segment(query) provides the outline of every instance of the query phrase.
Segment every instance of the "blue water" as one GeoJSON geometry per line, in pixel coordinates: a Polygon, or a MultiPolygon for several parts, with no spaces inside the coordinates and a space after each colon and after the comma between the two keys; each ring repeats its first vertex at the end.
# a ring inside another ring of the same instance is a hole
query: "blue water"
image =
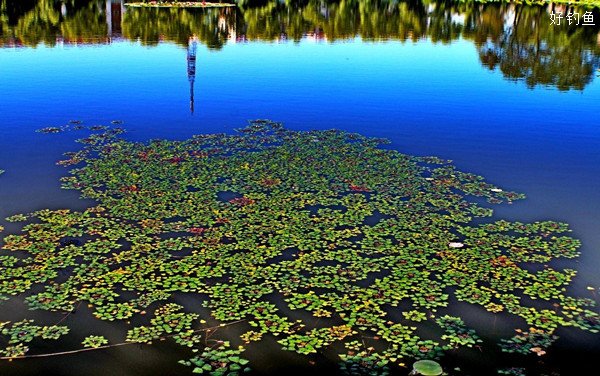
{"type": "Polygon", "coordinates": [[[186,71],[186,50],[169,42],[150,48],[129,41],[99,46],[0,50],[0,111],[2,118],[0,129],[0,167],[7,171],[0,186],[0,216],[63,202],[53,196],[74,196],[59,191],[57,178],[66,172],[53,164],[62,152],[76,148],[73,134],[45,135],[33,132],[40,127],[63,124],[72,119],[81,119],[87,124],[106,123],[117,118],[125,120],[129,139],[184,138],[197,133],[229,131],[241,126],[249,119],[268,118],[283,122],[292,129],[317,129],[338,128],[390,139],[397,150],[414,155],[435,155],[454,160],[461,169],[481,174],[500,186],[526,193],[528,200],[497,209],[498,215],[521,220],[557,219],[569,222],[584,244],[580,282],[600,286],[600,277],[593,272],[600,266],[600,193],[600,86],[598,78],[582,91],[562,92],[550,87],[527,88],[523,83],[507,81],[498,71],[491,72],[481,67],[473,43],[459,40],[447,46],[432,43],[368,42],[355,40],[336,44],[305,41],[299,43],[258,43],[229,44],[217,53],[201,46],[198,50],[194,114],[189,109],[189,84],[186,71]]]}
{"type": "MultiPolygon", "coordinates": [[[[571,291],[580,296],[596,298],[587,286],[600,288],[600,78],[593,79],[583,90],[560,91],[550,86],[527,87],[523,82],[507,80],[499,70],[491,71],[481,65],[475,44],[461,39],[444,45],[425,40],[417,42],[373,42],[354,39],[333,43],[303,40],[299,43],[275,43],[267,42],[229,43],[217,52],[199,44],[195,83],[195,110],[191,114],[185,49],[168,41],[149,48],[137,42],[121,41],[105,45],[0,49],[0,168],[7,171],[0,179],[0,217],[43,208],[81,208],[86,205],[75,192],[60,190],[58,179],[67,172],[54,164],[65,151],[76,150],[75,133],[48,135],[33,132],[40,127],[61,125],[74,118],[88,124],[105,124],[116,119],[124,120],[128,139],[144,141],[154,138],[184,138],[197,133],[229,132],[253,118],[267,118],[284,122],[287,127],[300,130],[337,128],[390,139],[394,148],[413,155],[434,155],[453,160],[460,169],[481,174],[497,185],[525,193],[528,199],[496,208],[497,217],[525,221],[552,219],[568,222],[583,244],[579,261],[564,263],[579,270],[571,291]]],[[[590,347],[589,343],[577,343],[576,334],[566,334],[574,347],[590,347]]],[[[13,226],[0,221],[9,231],[13,226]]]]}

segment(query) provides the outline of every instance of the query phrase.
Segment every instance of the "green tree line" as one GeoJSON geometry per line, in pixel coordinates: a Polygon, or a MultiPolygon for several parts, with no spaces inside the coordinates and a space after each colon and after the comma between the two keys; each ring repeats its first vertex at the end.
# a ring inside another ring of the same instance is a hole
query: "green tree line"
{"type": "MultiPolygon", "coordinates": [[[[237,8],[201,9],[163,9],[131,8],[124,12],[117,29],[122,31],[122,37],[151,45],[161,40],[170,40],[185,46],[190,36],[194,35],[210,48],[220,49],[229,39],[275,41],[282,40],[299,41],[308,34],[331,42],[358,37],[371,41],[391,40],[412,42],[427,39],[435,43],[448,43],[460,39],[472,41],[478,50],[481,63],[490,69],[499,69],[507,79],[523,80],[528,86],[553,85],[562,90],[582,89],[593,79],[595,70],[600,66],[600,45],[599,26],[551,25],[548,5],[530,5],[499,2],[486,3],[455,0],[284,0],[239,0],[237,8]]],[[[35,46],[41,43],[53,46],[59,37],[66,40],[82,40],[90,42],[109,41],[106,2],[94,0],[0,0],[0,43],[35,46]]],[[[593,10],[597,25],[600,25],[600,12],[593,10]]],[[[567,11],[563,5],[555,10],[567,11]]]]}

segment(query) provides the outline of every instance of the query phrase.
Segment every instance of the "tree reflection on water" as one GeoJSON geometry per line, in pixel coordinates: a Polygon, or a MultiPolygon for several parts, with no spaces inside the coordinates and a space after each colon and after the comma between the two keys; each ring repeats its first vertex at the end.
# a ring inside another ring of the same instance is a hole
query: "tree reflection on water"
{"type": "MultiPolygon", "coordinates": [[[[210,48],[220,50],[225,44],[257,40],[279,42],[307,39],[331,42],[359,37],[367,41],[416,41],[427,39],[435,43],[450,43],[459,39],[472,41],[476,45],[482,65],[492,70],[499,69],[507,79],[524,81],[529,88],[538,85],[552,85],[561,90],[582,89],[593,80],[595,70],[600,67],[600,41],[599,26],[551,25],[549,14],[552,10],[566,13],[567,7],[554,5],[538,6],[502,3],[482,4],[474,2],[419,0],[400,1],[390,0],[290,0],[283,2],[276,0],[240,0],[237,8],[197,9],[174,9],[126,8],[121,0],[0,0],[0,43],[5,46],[35,46],[41,43],[51,46],[58,44],[110,43],[118,39],[138,40],[145,45],[154,45],[162,41],[171,41],[186,47],[191,35],[210,48]]],[[[593,10],[596,19],[600,19],[599,11],[593,10]]]]}

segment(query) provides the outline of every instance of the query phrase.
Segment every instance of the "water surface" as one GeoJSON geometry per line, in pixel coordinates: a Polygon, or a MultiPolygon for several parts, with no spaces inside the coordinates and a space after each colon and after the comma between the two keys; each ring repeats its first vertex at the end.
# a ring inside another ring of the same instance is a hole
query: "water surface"
{"type": "MultiPolygon", "coordinates": [[[[67,172],[54,164],[64,151],[75,150],[74,134],[42,135],[33,130],[78,119],[89,125],[124,119],[128,139],[144,141],[154,138],[182,139],[198,133],[230,132],[254,118],[268,118],[284,122],[287,127],[300,130],[336,128],[391,139],[393,148],[413,155],[434,155],[453,160],[459,168],[486,176],[492,183],[527,194],[526,200],[496,208],[496,217],[524,221],[551,219],[568,222],[583,244],[579,261],[563,263],[580,271],[571,289],[575,295],[596,298],[586,287],[600,287],[600,147],[600,37],[598,27],[550,26],[549,11],[565,8],[444,2],[322,1],[280,3],[275,1],[243,2],[238,8],[211,10],[126,9],[120,1],[100,1],[2,0],[0,14],[0,168],[7,171],[0,179],[0,217],[45,208],[82,208],[89,205],[74,192],[60,190],[58,178],[67,172]],[[188,64],[189,47],[196,41],[195,71],[188,64]]],[[[155,348],[134,346],[60,359],[0,363],[0,374],[36,374],[42,369],[52,369],[60,375],[97,374],[149,375],[161,369],[164,374],[187,371],[174,363],[189,354],[164,343],[155,348]]],[[[577,331],[563,331],[543,369],[559,372],[569,360],[600,354],[597,336],[583,336],[577,331]]],[[[451,358],[462,368],[487,373],[501,362],[496,356],[470,353],[451,358]]],[[[12,301],[2,307],[0,319],[46,317],[42,312],[25,312],[22,302],[12,301]]],[[[273,355],[249,349],[262,371],[275,373],[273,355]]],[[[468,317],[490,336],[495,329],[474,310],[468,317]]],[[[85,309],[69,325],[86,326],[85,309]]],[[[294,362],[293,356],[285,353],[280,360],[294,362]]],[[[16,226],[0,221],[10,233],[16,226]]]]}

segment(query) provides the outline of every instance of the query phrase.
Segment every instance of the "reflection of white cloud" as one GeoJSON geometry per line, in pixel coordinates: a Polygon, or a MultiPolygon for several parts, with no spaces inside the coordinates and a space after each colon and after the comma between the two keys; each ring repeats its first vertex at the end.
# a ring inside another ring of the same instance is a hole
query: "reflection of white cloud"
{"type": "Polygon", "coordinates": [[[329,40],[322,30],[317,29],[313,32],[311,32],[304,34],[304,40],[316,43],[329,40]]]}
{"type": "Polygon", "coordinates": [[[507,25],[511,25],[513,24],[515,20],[516,14],[514,6],[511,6],[507,12],[505,13],[503,22],[504,22],[505,27],[507,25]]]}
{"type": "Polygon", "coordinates": [[[505,16],[503,21],[505,26],[514,24],[515,20],[515,15],[514,13],[510,13],[505,16]]]}
{"type": "Polygon", "coordinates": [[[230,28],[228,32],[228,36],[227,38],[228,42],[230,42],[235,43],[237,40],[237,34],[235,28],[230,28]]]}
{"type": "Polygon", "coordinates": [[[218,19],[218,23],[217,24],[220,31],[226,31],[227,29],[227,21],[225,17],[224,16],[220,16],[218,19]]]}
{"type": "Polygon", "coordinates": [[[465,24],[465,16],[464,14],[454,13],[451,15],[451,19],[452,23],[463,25],[465,24]]]}

